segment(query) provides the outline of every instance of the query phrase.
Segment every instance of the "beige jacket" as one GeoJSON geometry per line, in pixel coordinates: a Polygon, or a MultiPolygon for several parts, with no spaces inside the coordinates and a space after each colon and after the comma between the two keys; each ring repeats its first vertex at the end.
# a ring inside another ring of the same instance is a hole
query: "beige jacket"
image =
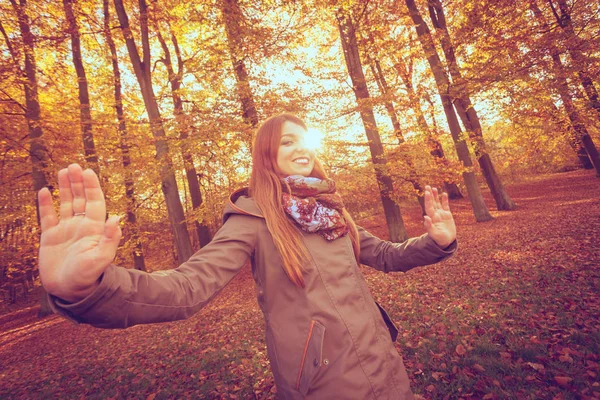
{"type": "MultiPolygon", "coordinates": [[[[76,322],[86,323],[103,328],[124,328],[138,324],[185,319],[200,310],[223,288],[250,259],[259,303],[266,321],[266,343],[279,397],[285,399],[412,399],[408,376],[391,339],[397,332],[386,314],[375,302],[354,257],[351,242],[348,236],[327,242],[320,234],[302,233],[312,258],[304,274],[305,288],[296,287],[288,278],[281,265],[281,259],[258,207],[242,190],[232,195],[224,214],[224,223],[211,242],[175,270],[147,273],[111,265],[102,276],[100,286],[86,298],[77,303],[70,304],[50,295],[52,307],[58,313],[76,322]]],[[[361,263],[385,272],[406,271],[414,267],[435,263],[451,255],[457,248],[456,241],[443,251],[427,234],[399,244],[382,241],[360,228],[361,263]]]]}

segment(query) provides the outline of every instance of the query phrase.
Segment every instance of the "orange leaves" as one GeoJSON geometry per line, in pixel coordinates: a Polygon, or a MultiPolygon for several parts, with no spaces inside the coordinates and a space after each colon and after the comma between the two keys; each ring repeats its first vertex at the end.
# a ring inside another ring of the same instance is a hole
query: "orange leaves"
{"type": "Polygon", "coordinates": [[[484,367],[477,363],[476,363],[472,366],[476,371],[480,372],[484,372],[487,370],[484,367]]]}
{"type": "Polygon", "coordinates": [[[545,371],[545,367],[541,364],[529,362],[528,362],[525,364],[529,366],[532,368],[537,371],[542,373],[545,371]]]}
{"type": "Polygon", "coordinates": [[[467,351],[465,348],[462,344],[460,344],[456,346],[455,352],[459,355],[464,355],[468,352],[467,351]]]}
{"type": "Polygon", "coordinates": [[[563,376],[555,376],[554,379],[560,386],[564,387],[568,387],[570,382],[573,380],[572,378],[563,376]]]}

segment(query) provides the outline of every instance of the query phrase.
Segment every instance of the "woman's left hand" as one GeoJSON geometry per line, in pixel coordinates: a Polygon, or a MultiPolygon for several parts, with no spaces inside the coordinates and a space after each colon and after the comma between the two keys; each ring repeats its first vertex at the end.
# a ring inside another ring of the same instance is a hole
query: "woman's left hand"
{"type": "Polygon", "coordinates": [[[442,193],[440,202],[437,189],[426,185],[425,190],[425,209],[426,215],[424,218],[424,224],[428,234],[442,249],[448,246],[456,239],[456,226],[451,212],[449,206],[448,197],[447,193],[442,193]]]}

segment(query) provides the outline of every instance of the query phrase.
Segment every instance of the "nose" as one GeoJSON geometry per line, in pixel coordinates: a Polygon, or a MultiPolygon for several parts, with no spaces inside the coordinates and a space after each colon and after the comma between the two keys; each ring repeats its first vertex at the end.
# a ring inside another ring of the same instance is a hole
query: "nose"
{"type": "Polygon", "coordinates": [[[306,154],[304,153],[309,153],[310,150],[308,146],[307,145],[305,140],[298,140],[296,144],[296,149],[295,149],[297,153],[306,154]]]}

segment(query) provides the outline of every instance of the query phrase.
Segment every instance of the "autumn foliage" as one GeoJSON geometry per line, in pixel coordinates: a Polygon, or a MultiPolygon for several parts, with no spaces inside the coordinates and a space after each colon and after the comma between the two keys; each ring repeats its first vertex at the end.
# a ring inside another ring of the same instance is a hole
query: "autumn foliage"
{"type": "Polygon", "coordinates": [[[84,0],[72,1],[11,0],[0,3],[0,305],[0,365],[0,397],[140,397],[269,398],[275,396],[263,341],[263,327],[248,270],[240,274],[208,308],[187,322],[111,332],[73,326],[55,317],[35,318],[50,312],[42,299],[35,266],[39,239],[35,193],[46,186],[57,196],[56,171],[74,162],[98,171],[110,214],[122,214],[123,239],[115,263],[149,271],[173,268],[208,241],[220,225],[223,205],[230,193],[248,183],[252,137],[259,123],[275,113],[293,112],[324,134],[319,155],[355,220],[379,236],[398,240],[421,233],[420,197],[426,183],[448,191],[459,228],[460,253],[445,263],[390,277],[365,269],[372,290],[403,328],[397,346],[403,356],[415,391],[427,398],[599,398],[598,255],[600,157],[595,146],[600,140],[600,21],[596,2],[589,0],[470,0],[274,1],[222,0],[208,1],[84,0]]]}

